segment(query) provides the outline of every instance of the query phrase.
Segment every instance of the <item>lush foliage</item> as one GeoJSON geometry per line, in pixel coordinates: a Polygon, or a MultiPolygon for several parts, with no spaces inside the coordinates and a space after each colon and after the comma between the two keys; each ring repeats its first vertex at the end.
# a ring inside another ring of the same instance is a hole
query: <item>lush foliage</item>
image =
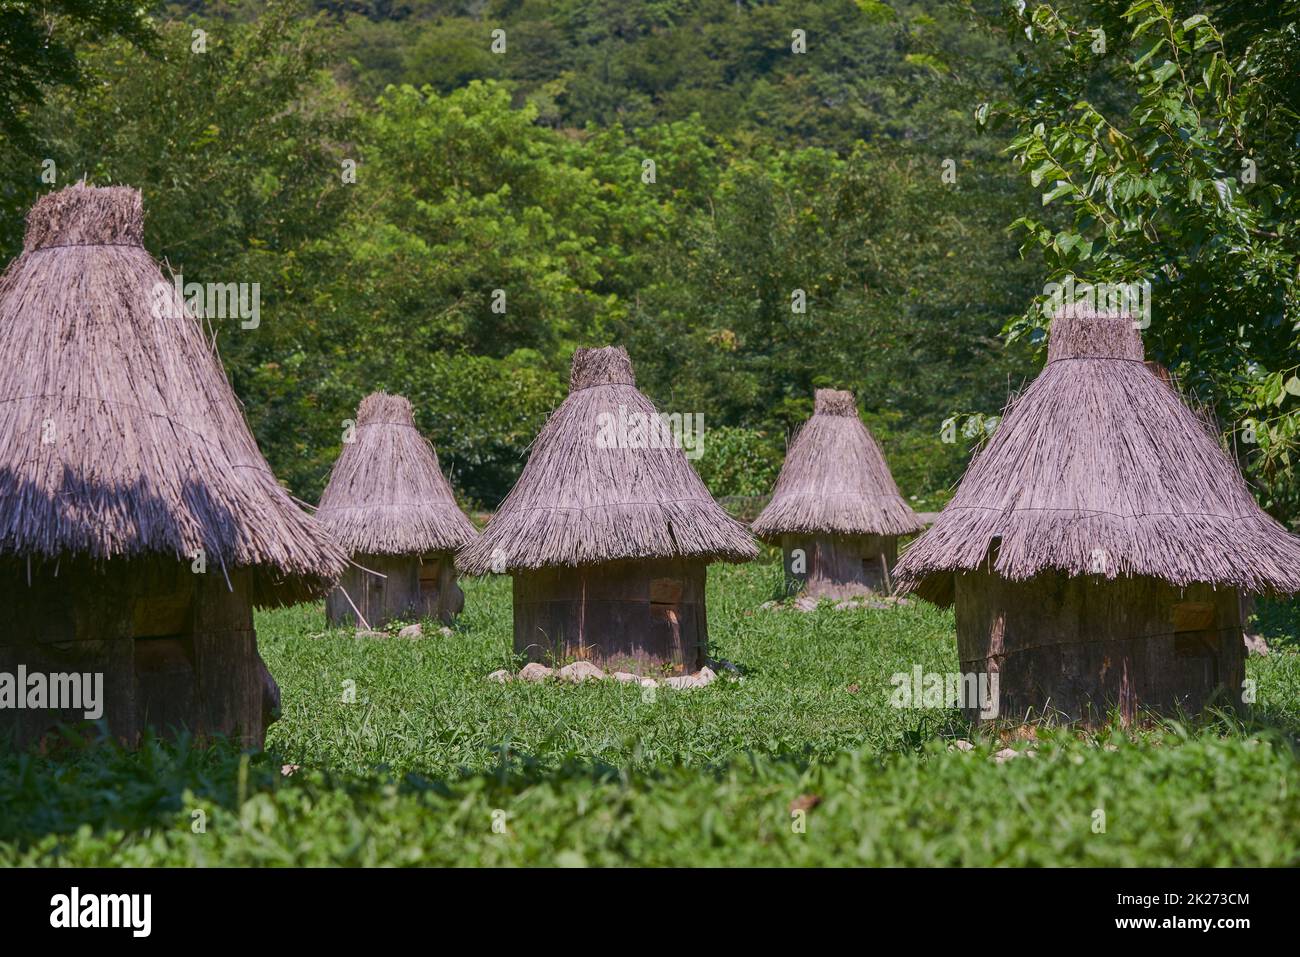
{"type": "Polygon", "coordinates": [[[158,746],[132,757],[109,750],[51,758],[0,756],[0,863],[141,864],[628,864],[707,865],[883,864],[1282,865],[1300,860],[1300,768],[1293,743],[1300,728],[1300,659],[1294,643],[1294,608],[1265,606],[1274,655],[1249,662],[1258,686],[1258,712],[1250,722],[1087,735],[1047,730],[1010,746],[1034,754],[998,764],[992,756],[1008,742],[973,734],[955,711],[896,709],[889,704],[893,673],[957,669],[951,615],[920,604],[890,610],[779,612],[754,610],[779,587],[779,563],[710,571],[710,628],[715,653],[741,667],[742,677],[685,693],[614,685],[495,685],[483,676],[513,661],[507,580],[469,582],[466,614],[448,637],[381,640],[325,631],[319,605],[260,615],[261,650],[282,688],[285,713],[269,734],[268,754],[246,758],[228,747],[191,753],[158,746]],[[1097,808],[1106,811],[1106,833],[1092,831],[1097,808]],[[349,679],[357,691],[355,704],[341,700],[349,679]],[[206,832],[194,833],[196,810],[204,811],[206,832]],[[799,808],[807,811],[804,833],[794,827],[799,808]],[[954,748],[961,737],[974,741],[973,752],[954,748]]]}
{"type": "Polygon", "coordinates": [[[131,0],[0,0],[0,88],[0,134],[30,144],[32,140],[32,112],[37,109],[47,89],[58,86],[84,87],[87,77],[77,59],[78,46],[109,37],[120,37],[147,51],[153,49],[154,33],[148,17],[148,6],[131,0]]]}
{"type": "MultiPolygon", "coordinates": [[[[1027,246],[1041,250],[1052,279],[1105,283],[1150,282],[1149,348],[1203,404],[1218,414],[1232,442],[1260,479],[1265,504],[1287,517],[1300,510],[1300,493],[1292,469],[1300,450],[1300,323],[1296,279],[1300,261],[1300,182],[1300,112],[1300,4],[1142,0],[1126,4],[1096,2],[1019,4],[1011,11],[1009,34],[1021,41],[1015,95],[980,114],[1012,128],[1010,148],[1049,208],[1017,219],[1027,246]]],[[[1010,328],[1016,333],[1041,329],[1046,320],[1033,310],[1010,328]]]]}
{"type": "MultiPolygon", "coordinates": [[[[995,413],[1029,366],[995,337],[1005,318],[1021,309],[1033,266],[1018,264],[1002,226],[1014,216],[1018,196],[994,149],[979,139],[955,92],[991,84],[998,44],[942,4],[685,5],[603,4],[505,5],[476,14],[441,5],[368,9],[369,18],[306,15],[292,0],[263,5],[189,5],[196,12],[160,25],[157,56],[146,58],[121,41],[94,45],[81,58],[95,95],[53,90],[35,121],[40,146],[3,145],[0,240],[11,253],[20,245],[21,213],[41,191],[79,177],[138,185],[146,192],[151,249],[190,281],[259,283],[262,321],[255,331],[219,324],[217,344],[273,469],[303,499],[319,495],[347,420],[366,391],[383,388],[408,394],[465,498],[492,507],[509,488],[546,413],[563,394],[573,347],[619,341],[630,347],[642,386],[665,411],[703,414],[708,427],[743,431],[755,460],[776,461],[819,385],[856,389],[889,454],[898,454],[906,494],[942,493],[959,475],[969,443],[940,441],[941,421],[956,408],[995,413]],[[505,54],[490,53],[490,30],[499,19],[510,38],[505,54]],[[637,110],[618,107],[618,85],[636,89],[637,110]],[[56,162],[58,183],[40,181],[45,158],[56,162]],[[807,53],[791,50],[794,28],[806,31],[807,53]],[[394,41],[395,59],[381,57],[383,35],[394,41]],[[206,30],[206,48],[196,53],[192,33],[206,30]]],[[[752,494],[773,470],[745,471],[725,456],[739,432],[720,432],[698,464],[719,494],[752,494]]]]}
{"type": "MultiPolygon", "coordinates": [[[[217,328],[219,348],[274,471],[303,499],[317,497],[359,398],[378,387],[409,394],[465,499],[492,507],[509,488],[546,413],[563,394],[572,348],[618,341],[630,347],[642,386],[664,411],[701,413],[718,434],[697,464],[717,494],[751,494],[776,460],[819,386],[854,388],[907,496],[938,502],[959,476],[976,434],[944,421],[985,422],[1032,371],[1045,320],[1036,305],[1045,280],[1152,282],[1149,348],[1219,420],[1277,516],[1300,514],[1294,471],[1300,402],[1295,282],[1297,3],[1093,1],[1009,4],[1004,20],[992,0],[647,3],[640,0],[373,3],[261,0],[173,6],[150,53],[94,30],[78,32],[77,85],[45,84],[42,108],[24,113],[32,138],[0,142],[0,242],[9,254],[19,247],[22,212],[40,192],[79,177],[139,185],[146,193],[151,248],[190,281],[259,283],[263,321],[257,329],[217,328]]],[[[19,62],[5,76],[24,83],[19,62]]]]}

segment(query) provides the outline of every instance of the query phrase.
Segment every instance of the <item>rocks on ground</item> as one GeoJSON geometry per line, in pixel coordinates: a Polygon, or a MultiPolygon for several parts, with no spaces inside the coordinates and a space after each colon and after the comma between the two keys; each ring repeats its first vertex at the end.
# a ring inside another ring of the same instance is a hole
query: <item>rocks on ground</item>
{"type": "MultiPolygon", "coordinates": [[[[643,687],[656,687],[661,684],[676,689],[689,689],[705,687],[719,679],[718,673],[708,664],[695,673],[659,679],[623,671],[607,673],[591,662],[578,661],[556,670],[537,662],[529,662],[515,675],[504,669],[497,670],[487,676],[487,680],[499,683],[507,683],[517,679],[530,682],[542,682],[553,677],[563,682],[580,683],[590,680],[602,680],[611,679],[620,683],[637,684],[643,687]]],[[[710,663],[731,674],[738,674],[739,669],[728,661],[710,663]]]]}
{"type": "MultiPolygon", "coordinates": [[[[834,610],[852,610],[862,608],[885,609],[912,604],[912,600],[904,597],[894,596],[862,596],[834,601],[832,606],[834,610]]],[[[808,595],[802,595],[789,602],[772,600],[764,602],[759,606],[760,610],[775,611],[797,611],[806,613],[817,610],[823,599],[808,595]]]]}

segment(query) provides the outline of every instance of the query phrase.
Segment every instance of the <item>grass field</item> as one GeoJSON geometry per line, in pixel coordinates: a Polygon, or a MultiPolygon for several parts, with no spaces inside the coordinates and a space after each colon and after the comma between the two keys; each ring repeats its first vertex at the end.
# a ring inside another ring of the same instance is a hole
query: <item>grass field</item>
{"type": "Polygon", "coordinates": [[[326,631],[320,605],[258,615],[261,652],[281,687],[285,710],[260,755],[220,746],[198,751],[153,743],[134,755],[106,746],[52,760],[25,754],[0,757],[0,864],[151,865],[343,864],[548,865],[1280,865],[1300,863],[1300,663],[1295,606],[1265,606],[1261,614],[1275,653],[1248,665],[1259,692],[1251,717],[1129,733],[1113,728],[1095,736],[1057,729],[1010,741],[980,737],[954,711],[898,709],[889,705],[891,675],[914,667],[949,673],[957,668],[951,615],[920,603],[886,610],[775,612],[755,610],[778,586],[779,564],[773,562],[710,571],[710,632],[714,654],[737,664],[743,674],[688,692],[620,685],[494,684],[484,679],[494,669],[518,666],[511,658],[509,584],[505,578],[466,582],[467,609],[450,636],[383,640],[326,631]],[[1030,754],[999,762],[992,755],[1008,746],[1030,754]]]}

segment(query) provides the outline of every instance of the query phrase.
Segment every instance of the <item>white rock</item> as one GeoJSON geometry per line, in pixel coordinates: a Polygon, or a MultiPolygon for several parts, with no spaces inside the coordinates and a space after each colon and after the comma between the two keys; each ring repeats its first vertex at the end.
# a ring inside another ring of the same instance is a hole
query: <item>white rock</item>
{"type": "Polygon", "coordinates": [[[558,678],[563,681],[575,683],[581,683],[587,680],[600,680],[606,677],[605,672],[589,661],[577,661],[561,668],[558,673],[558,678]]]}
{"type": "Polygon", "coordinates": [[[969,741],[964,739],[956,740],[953,745],[956,749],[964,752],[968,752],[974,750],[974,745],[969,741]]]}
{"type": "Polygon", "coordinates": [[[453,633],[451,628],[446,626],[439,627],[439,633],[441,636],[448,637],[452,636],[453,633]]]}
{"type": "Polygon", "coordinates": [[[706,666],[694,675],[695,687],[704,687],[716,680],[717,676],[713,670],[706,666]]]}
{"type": "Polygon", "coordinates": [[[500,669],[488,675],[486,680],[502,683],[508,683],[513,679],[513,675],[508,671],[504,669],[500,669]]]}
{"type": "Polygon", "coordinates": [[[640,676],[627,672],[619,671],[613,673],[611,676],[614,680],[623,683],[641,683],[640,676]]]}
{"type": "Polygon", "coordinates": [[[1022,754],[1020,752],[1008,747],[1001,750],[994,755],[994,759],[995,763],[1000,763],[1017,758],[1022,754]]]}
{"type": "Polygon", "coordinates": [[[355,633],[355,637],[360,638],[376,638],[385,639],[389,637],[386,632],[371,630],[357,629],[355,633]]]}
{"type": "Polygon", "coordinates": [[[674,676],[666,678],[664,683],[669,687],[676,689],[684,689],[694,687],[694,676],[690,675],[683,675],[679,676],[674,676]]]}
{"type": "Polygon", "coordinates": [[[518,675],[521,680],[536,682],[542,681],[550,677],[554,674],[554,670],[537,662],[530,662],[522,668],[518,675]]]}
{"type": "Polygon", "coordinates": [[[795,600],[793,607],[797,610],[805,612],[810,612],[816,610],[820,600],[811,596],[803,596],[795,600]]]}
{"type": "Polygon", "coordinates": [[[423,636],[423,629],[421,624],[417,623],[401,628],[398,633],[398,637],[403,638],[418,638],[423,636]]]}
{"type": "Polygon", "coordinates": [[[645,677],[640,679],[640,685],[643,687],[658,687],[658,681],[653,678],[645,677]]]}

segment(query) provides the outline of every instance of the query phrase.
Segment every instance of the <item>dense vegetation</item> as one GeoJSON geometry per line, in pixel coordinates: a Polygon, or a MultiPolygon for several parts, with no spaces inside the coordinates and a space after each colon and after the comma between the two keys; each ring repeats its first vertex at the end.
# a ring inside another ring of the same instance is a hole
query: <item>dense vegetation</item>
{"type": "Polygon", "coordinates": [[[508,488],[541,421],[564,391],[567,357],[576,345],[626,343],[646,390],[665,410],[701,412],[716,438],[697,465],[719,495],[763,492],[816,386],[853,387],[906,495],[931,502],[955,481],[983,421],[1031,374],[1040,355],[1044,280],[1152,281],[1150,347],[1219,423],[1276,515],[1300,512],[1291,466],[1300,400],[1295,289],[1297,4],[1093,0],[1003,5],[993,0],[741,0],[489,0],[184,2],[141,20],[134,4],[108,0],[92,8],[13,0],[0,48],[19,43],[39,11],[58,42],[41,72],[17,59],[0,87],[14,134],[0,146],[0,248],[19,249],[22,213],[39,192],[79,178],[136,184],[146,192],[151,248],[189,281],[260,283],[263,321],[255,331],[218,323],[219,347],[276,474],[304,499],[315,500],[359,397],[378,387],[407,393],[467,500],[491,508],[508,488]]]}
{"type": "Polygon", "coordinates": [[[288,0],[263,5],[192,5],[158,20],[154,54],[108,37],[81,49],[89,89],[53,90],[28,117],[41,142],[34,150],[9,144],[0,199],[9,208],[0,241],[11,254],[20,246],[21,213],[39,191],[77,178],[138,184],[146,193],[151,248],[189,281],[260,282],[263,320],[255,331],[217,323],[220,350],[275,471],[302,497],[315,500],[359,396],[380,387],[408,394],[466,498],[491,508],[510,486],[533,434],[565,389],[568,356],[576,345],[626,343],[646,391],[666,410],[703,413],[716,438],[698,464],[720,494],[765,492],[779,463],[787,430],[808,415],[815,386],[854,387],[909,496],[942,492],[959,476],[969,441],[941,442],[940,425],[953,412],[995,412],[1032,367],[1024,351],[1008,351],[996,336],[1007,317],[1022,310],[1038,267],[1019,260],[1006,227],[1027,195],[993,141],[977,134],[968,101],[995,93],[1003,43],[942,4],[666,4],[630,2],[490,5],[471,15],[456,5],[308,10],[288,0]],[[506,52],[491,53],[491,29],[506,29],[506,52]],[[807,53],[792,52],[792,30],[806,31],[807,53]],[[41,183],[46,158],[57,167],[57,182],[41,183]],[[356,161],[355,182],[343,182],[347,160],[356,161]]]}
{"type": "Polygon", "coordinates": [[[282,688],[285,715],[270,731],[267,754],[245,757],[227,746],[190,752],[159,744],[132,756],[105,748],[48,759],[30,755],[0,755],[0,864],[660,864],[675,865],[890,864],[1279,865],[1300,862],[1300,768],[1294,748],[1300,725],[1300,661],[1292,609],[1271,604],[1262,610],[1274,655],[1248,663],[1259,690],[1253,717],[1193,727],[1172,723],[1144,732],[1039,730],[1036,739],[980,737],[953,710],[892,708],[893,673],[957,669],[951,614],[920,604],[885,610],[774,612],[755,609],[779,587],[778,563],[714,569],[710,576],[710,621],[715,653],[742,668],[742,676],[684,693],[616,685],[494,684],[484,675],[511,662],[509,582],[499,577],[468,583],[466,613],[450,635],[415,640],[355,638],[350,631],[326,631],[320,605],[264,614],[257,620],[261,649],[282,688]],[[993,755],[1006,747],[1032,754],[998,762],[993,755]],[[356,701],[343,700],[350,680],[356,701]]]}

